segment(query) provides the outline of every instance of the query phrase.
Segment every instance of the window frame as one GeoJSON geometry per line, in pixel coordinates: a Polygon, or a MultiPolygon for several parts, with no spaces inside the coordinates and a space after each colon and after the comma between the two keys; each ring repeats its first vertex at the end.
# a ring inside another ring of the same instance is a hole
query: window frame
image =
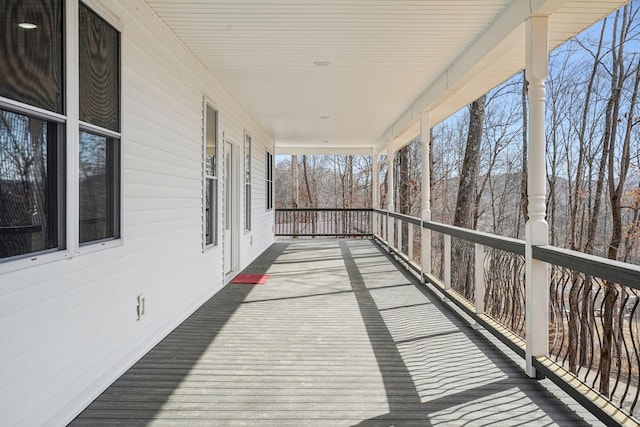
{"type": "Polygon", "coordinates": [[[28,117],[46,122],[48,126],[55,126],[51,133],[55,139],[51,141],[48,137],[46,142],[47,178],[44,191],[47,196],[44,200],[55,200],[55,205],[48,213],[54,212],[45,219],[53,229],[52,236],[42,236],[53,240],[52,247],[41,250],[0,258],[0,275],[30,267],[68,258],[69,254],[68,223],[68,198],[67,193],[69,188],[68,175],[68,145],[69,133],[68,129],[69,113],[67,104],[68,82],[68,49],[75,39],[67,32],[70,6],[63,0],[60,3],[61,25],[59,57],[60,65],[60,91],[61,103],[55,111],[14,99],[0,96],[0,109],[10,113],[28,117]]]}
{"type": "Polygon", "coordinates": [[[219,110],[215,103],[205,97],[203,101],[202,116],[202,214],[202,248],[203,252],[219,246],[220,236],[219,188],[220,154],[220,146],[219,127],[220,117],[219,110]],[[215,162],[212,169],[213,175],[207,174],[207,149],[208,113],[209,109],[214,112],[215,129],[214,134],[215,162]],[[211,204],[210,208],[207,206],[207,195],[211,204]],[[207,228],[210,223],[210,233],[208,237],[207,233],[207,228]]]}
{"type": "Polygon", "coordinates": [[[274,160],[274,156],[267,148],[266,152],[265,165],[265,204],[266,211],[272,211],[274,207],[273,192],[273,176],[274,160]]]}
{"type": "Polygon", "coordinates": [[[122,83],[124,79],[123,52],[122,38],[123,28],[121,19],[99,0],[86,0],[72,1],[62,0],[62,86],[63,108],[62,112],[51,111],[8,98],[0,97],[0,108],[13,112],[56,123],[58,128],[57,152],[59,157],[57,161],[58,167],[57,185],[59,202],[57,206],[59,227],[57,248],[0,259],[0,275],[19,270],[123,245],[123,187],[123,146],[122,83]],[[80,46],[79,39],[80,9],[81,5],[87,8],[99,18],[116,31],[118,38],[117,70],[118,74],[118,115],[119,127],[118,132],[100,128],[88,123],[81,122],[79,118],[79,66],[80,46]],[[119,166],[113,175],[118,193],[116,213],[118,224],[118,237],[79,244],[79,138],[81,130],[111,138],[116,137],[118,142],[116,158],[119,166]]]}
{"type": "Polygon", "coordinates": [[[244,215],[245,213],[244,229],[245,233],[251,232],[252,222],[252,192],[251,188],[252,184],[252,137],[245,129],[244,142],[244,178],[245,200],[245,204],[244,215]]]}
{"type": "MultiPolygon", "coordinates": [[[[76,252],[80,254],[123,245],[123,229],[122,225],[123,211],[122,195],[123,170],[122,129],[123,125],[122,104],[122,87],[123,75],[122,52],[122,25],[116,17],[98,3],[91,0],[82,0],[77,2],[74,13],[76,18],[72,27],[67,29],[67,34],[74,30],[76,46],[74,51],[78,60],[73,63],[74,71],[78,78],[75,83],[78,96],[73,105],[74,121],[77,125],[75,132],[73,143],[75,153],[73,182],[76,190],[74,211],[76,215],[76,219],[68,218],[68,221],[76,221],[76,226],[74,230],[74,244],[77,248],[76,252]],[[80,53],[80,7],[84,7],[116,32],[117,38],[117,85],[118,97],[117,101],[118,129],[114,130],[80,120],[80,67],[79,63],[80,53]],[[113,180],[112,185],[113,197],[110,212],[112,216],[111,221],[113,225],[113,236],[80,243],[80,218],[79,165],[80,132],[88,133],[113,140],[115,156],[113,156],[114,163],[111,170],[107,172],[107,177],[111,176],[113,180]]],[[[70,94],[67,99],[72,99],[70,94]]]]}
{"type": "MultiPolygon", "coordinates": [[[[114,133],[105,131],[104,129],[96,130],[94,126],[87,126],[87,124],[81,122],[79,129],[79,133],[86,133],[107,139],[107,144],[112,144],[113,155],[112,155],[114,163],[107,166],[108,170],[106,171],[107,179],[111,178],[113,181],[111,190],[113,193],[110,201],[107,205],[108,209],[106,214],[112,214],[111,218],[107,218],[107,222],[112,222],[112,227],[114,236],[110,236],[85,242],[80,242],[80,230],[79,228],[77,241],[80,249],[93,245],[100,245],[104,247],[107,242],[115,241],[117,242],[121,240],[122,230],[122,166],[122,157],[121,138],[114,133]]],[[[78,209],[80,206],[80,193],[78,188],[78,209]]],[[[78,227],[80,219],[78,216],[78,227]]]]}
{"type": "Polygon", "coordinates": [[[47,141],[47,183],[45,193],[53,192],[52,197],[45,200],[55,200],[55,217],[47,219],[54,222],[54,237],[55,243],[54,247],[16,255],[8,257],[0,258],[0,273],[2,273],[10,263],[21,262],[26,265],[31,265],[42,257],[52,254],[61,254],[57,258],[66,256],[67,243],[66,228],[66,192],[67,188],[66,177],[65,119],[60,119],[60,114],[54,113],[49,114],[38,107],[38,111],[31,112],[27,106],[16,101],[10,102],[5,98],[0,98],[0,110],[43,121],[54,125],[55,141],[47,141]],[[14,109],[14,102],[22,105],[14,109]],[[49,149],[53,144],[53,154],[49,149]],[[53,178],[48,175],[53,171],[53,178]],[[54,171],[50,170],[53,165],[54,171]],[[51,158],[52,154],[56,157],[51,158]]]}

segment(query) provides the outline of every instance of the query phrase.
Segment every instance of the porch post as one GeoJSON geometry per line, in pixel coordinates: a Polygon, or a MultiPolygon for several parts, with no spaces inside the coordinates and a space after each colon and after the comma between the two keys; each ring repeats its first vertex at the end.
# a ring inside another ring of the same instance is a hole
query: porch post
{"type": "MultiPolygon", "coordinates": [[[[378,155],[374,150],[372,160],[372,208],[376,209],[380,208],[379,199],[379,174],[378,155]]],[[[378,214],[374,212],[372,214],[372,234],[375,235],[378,230],[378,214]]]]}
{"type": "MultiPolygon", "coordinates": [[[[430,115],[428,111],[421,112],[421,149],[422,155],[421,188],[421,217],[423,221],[431,221],[430,190],[430,164],[429,160],[430,154],[430,115]]],[[[431,273],[431,250],[432,246],[431,237],[431,230],[421,227],[421,263],[422,279],[426,281],[426,275],[431,273]]]]}
{"type": "MultiPolygon", "coordinates": [[[[393,141],[387,142],[387,210],[390,212],[395,212],[394,195],[394,156],[393,141]]],[[[387,229],[388,247],[390,248],[394,246],[394,219],[388,215],[387,220],[387,229]]]]}
{"type": "Polygon", "coordinates": [[[525,259],[526,267],[526,371],[529,376],[536,377],[536,372],[532,364],[532,357],[548,356],[548,313],[549,297],[548,264],[532,259],[532,246],[548,244],[548,225],[546,221],[546,184],[545,141],[545,99],[546,93],[545,84],[548,67],[548,18],[544,16],[532,16],[527,20],[526,51],[526,78],[528,82],[529,126],[528,165],[528,218],[525,235],[526,241],[525,259]]]}

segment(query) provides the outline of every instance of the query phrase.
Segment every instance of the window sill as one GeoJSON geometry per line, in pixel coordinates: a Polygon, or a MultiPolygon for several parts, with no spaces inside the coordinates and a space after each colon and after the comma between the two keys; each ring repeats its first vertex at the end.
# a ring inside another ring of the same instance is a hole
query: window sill
{"type": "Polygon", "coordinates": [[[67,259],[69,258],[69,252],[66,250],[55,251],[55,252],[35,254],[12,260],[0,263],[0,276],[6,274],[21,270],[46,264],[67,259]]]}
{"type": "Polygon", "coordinates": [[[74,257],[97,252],[117,247],[124,246],[122,238],[113,240],[91,243],[85,245],[80,247],[77,253],[72,255],[69,250],[63,250],[52,252],[35,254],[21,258],[0,262],[0,276],[6,274],[63,260],[67,260],[74,257]]]}
{"type": "Polygon", "coordinates": [[[117,239],[88,243],[81,245],[78,249],[77,255],[79,256],[113,248],[123,246],[124,244],[122,238],[117,239]]]}
{"type": "Polygon", "coordinates": [[[219,244],[209,244],[211,245],[204,246],[202,252],[204,254],[212,251],[220,247],[219,244]]]}

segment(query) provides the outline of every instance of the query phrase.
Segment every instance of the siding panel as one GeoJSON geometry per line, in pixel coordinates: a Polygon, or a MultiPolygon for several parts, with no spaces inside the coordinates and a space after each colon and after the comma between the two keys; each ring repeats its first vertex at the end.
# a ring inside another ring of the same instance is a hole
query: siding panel
{"type": "MultiPolygon", "coordinates": [[[[273,143],[226,90],[189,52],[142,1],[114,0],[103,4],[120,21],[122,29],[122,60],[123,246],[87,253],[87,247],[67,259],[0,275],[0,416],[3,425],[62,425],[69,421],[122,372],[223,286],[221,246],[202,252],[202,96],[212,100],[219,112],[220,133],[231,134],[239,145],[245,128],[256,138],[256,154],[273,143]],[[140,321],[136,320],[136,296],[144,293],[147,313],[140,321]]],[[[260,230],[252,245],[245,250],[252,237],[241,237],[242,268],[273,242],[273,236],[260,230]]],[[[255,228],[267,228],[261,201],[253,201],[255,228]]],[[[262,173],[257,170],[261,155],[255,155],[254,196],[260,196],[262,173]]],[[[223,198],[219,191],[220,213],[223,198]]]]}

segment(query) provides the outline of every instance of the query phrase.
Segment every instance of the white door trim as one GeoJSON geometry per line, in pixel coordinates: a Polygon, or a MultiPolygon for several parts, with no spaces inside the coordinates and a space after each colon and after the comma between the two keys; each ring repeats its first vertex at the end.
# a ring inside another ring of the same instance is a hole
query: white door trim
{"type": "Polygon", "coordinates": [[[239,206],[240,195],[238,153],[238,146],[229,137],[223,137],[224,167],[224,184],[223,248],[223,270],[225,278],[225,283],[232,279],[239,270],[240,221],[239,206]]]}

